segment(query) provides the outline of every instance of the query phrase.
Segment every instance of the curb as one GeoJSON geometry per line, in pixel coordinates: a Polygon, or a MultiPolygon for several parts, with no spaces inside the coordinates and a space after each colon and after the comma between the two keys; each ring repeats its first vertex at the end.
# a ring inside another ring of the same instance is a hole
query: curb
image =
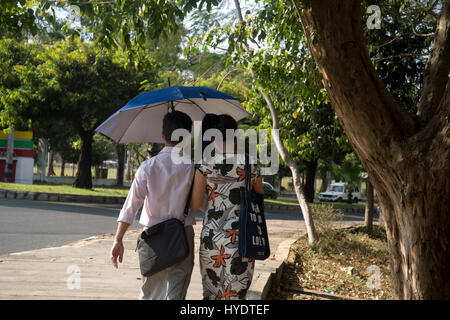
{"type": "Polygon", "coordinates": [[[66,202],[92,203],[109,204],[123,204],[127,197],[103,196],[79,195],[71,194],[47,193],[40,192],[24,191],[17,191],[4,189],[0,189],[0,199],[11,199],[26,200],[43,201],[66,202]]]}
{"type": "Polygon", "coordinates": [[[256,272],[253,280],[246,297],[247,300],[266,300],[269,292],[272,286],[279,286],[285,262],[288,258],[290,247],[297,239],[297,237],[293,237],[280,243],[275,253],[272,258],[268,258],[260,268],[262,269],[256,272]]]}

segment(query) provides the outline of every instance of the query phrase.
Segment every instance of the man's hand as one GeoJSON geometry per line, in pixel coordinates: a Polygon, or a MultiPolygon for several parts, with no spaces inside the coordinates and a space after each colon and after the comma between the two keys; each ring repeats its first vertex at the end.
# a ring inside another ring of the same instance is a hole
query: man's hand
{"type": "Polygon", "coordinates": [[[122,263],[123,256],[124,252],[124,248],[122,240],[126,231],[130,224],[123,222],[119,221],[118,224],[117,230],[114,238],[114,242],[111,251],[110,257],[112,265],[117,269],[118,267],[117,259],[119,259],[119,262],[122,263]]]}
{"type": "Polygon", "coordinates": [[[115,240],[111,250],[111,254],[110,257],[112,265],[117,269],[118,267],[117,258],[121,264],[122,263],[124,251],[124,247],[122,241],[115,240]]]}

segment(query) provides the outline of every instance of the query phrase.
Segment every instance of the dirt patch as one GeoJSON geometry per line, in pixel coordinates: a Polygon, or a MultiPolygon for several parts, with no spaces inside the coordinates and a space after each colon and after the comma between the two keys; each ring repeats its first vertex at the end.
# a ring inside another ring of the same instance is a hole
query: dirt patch
{"type": "Polygon", "coordinates": [[[313,248],[308,247],[307,236],[302,236],[291,246],[288,260],[285,266],[279,288],[272,288],[267,299],[283,300],[352,299],[395,299],[391,283],[391,276],[389,264],[389,255],[385,230],[382,226],[374,225],[373,233],[368,235],[364,227],[360,226],[327,231],[326,240],[321,242],[313,248]],[[301,293],[302,289],[308,293],[301,293]]]}

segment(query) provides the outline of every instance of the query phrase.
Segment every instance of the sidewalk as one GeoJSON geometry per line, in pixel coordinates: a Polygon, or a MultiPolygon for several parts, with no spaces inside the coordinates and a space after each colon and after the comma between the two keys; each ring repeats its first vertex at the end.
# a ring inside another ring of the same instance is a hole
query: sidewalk
{"type": "MultiPolygon", "coordinates": [[[[82,240],[60,247],[42,249],[18,253],[9,254],[0,258],[0,299],[137,299],[141,282],[137,255],[135,251],[137,235],[141,230],[129,230],[124,238],[125,252],[123,262],[116,271],[109,262],[109,254],[113,239],[113,234],[108,234],[82,240]]],[[[270,259],[256,262],[253,280],[247,296],[248,299],[264,299],[268,291],[270,282],[278,277],[276,271],[281,271],[284,261],[287,257],[290,244],[297,239],[300,234],[304,232],[304,223],[294,215],[292,219],[282,219],[272,218],[267,220],[272,254],[270,259]]],[[[194,227],[195,233],[195,265],[188,293],[187,299],[193,300],[202,299],[202,287],[198,261],[199,236],[202,222],[198,220],[194,227]]]]}

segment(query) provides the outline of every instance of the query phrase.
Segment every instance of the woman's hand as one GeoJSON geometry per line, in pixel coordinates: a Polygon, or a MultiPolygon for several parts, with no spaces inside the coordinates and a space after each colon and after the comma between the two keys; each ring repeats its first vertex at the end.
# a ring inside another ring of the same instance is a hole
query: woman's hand
{"type": "Polygon", "coordinates": [[[256,193],[260,194],[264,194],[263,181],[263,180],[262,176],[258,176],[254,184],[253,185],[253,189],[256,193]]]}

